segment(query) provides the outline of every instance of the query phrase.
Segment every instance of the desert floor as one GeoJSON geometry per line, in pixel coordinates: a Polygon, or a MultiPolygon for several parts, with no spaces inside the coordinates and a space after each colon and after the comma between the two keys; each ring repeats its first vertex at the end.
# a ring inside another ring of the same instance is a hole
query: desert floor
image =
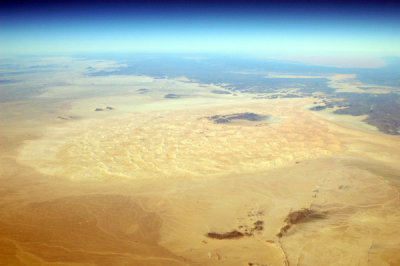
{"type": "Polygon", "coordinates": [[[308,110],[315,100],[311,98],[279,99],[255,99],[250,95],[219,95],[194,92],[174,100],[163,98],[164,93],[99,97],[60,101],[43,97],[35,100],[1,103],[0,190],[0,265],[400,265],[400,200],[399,196],[400,174],[400,137],[386,135],[361,122],[359,118],[333,115],[327,112],[314,113],[308,110]],[[235,121],[225,124],[214,123],[209,116],[249,112],[270,116],[266,121],[235,121]],[[114,109],[95,112],[94,108],[106,108],[106,105],[114,109]]]}

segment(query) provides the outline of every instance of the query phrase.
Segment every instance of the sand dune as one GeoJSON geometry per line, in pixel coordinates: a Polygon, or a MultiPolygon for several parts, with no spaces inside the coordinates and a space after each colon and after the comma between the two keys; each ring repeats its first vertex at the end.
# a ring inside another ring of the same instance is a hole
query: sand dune
{"type": "Polygon", "coordinates": [[[44,138],[26,143],[21,152],[19,159],[37,168],[45,174],[68,176],[73,179],[91,178],[98,179],[110,177],[144,178],[155,177],[204,177],[218,175],[241,174],[261,171],[294,163],[300,160],[324,157],[336,154],[344,148],[340,140],[331,133],[327,122],[314,116],[310,112],[299,109],[304,105],[304,101],[266,101],[254,104],[234,105],[171,111],[127,115],[99,120],[77,122],[76,126],[67,125],[49,128],[44,138]],[[207,117],[217,114],[230,114],[249,110],[256,113],[267,114],[280,121],[274,123],[270,121],[240,122],[232,124],[216,124],[207,117]]]}

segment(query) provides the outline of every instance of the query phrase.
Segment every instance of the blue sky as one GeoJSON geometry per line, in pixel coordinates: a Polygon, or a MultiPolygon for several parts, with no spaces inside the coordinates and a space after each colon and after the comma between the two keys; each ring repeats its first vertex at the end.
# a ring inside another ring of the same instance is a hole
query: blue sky
{"type": "Polygon", "coordinates": [[[29,55],[101,53],[162,52],[179,53],[222,53],[249,54],[267,56],[286,56],[290,55],[311,56],[368,56],[372,57],[393,56],[400,56],[400,9],[398,4],[389,2],[332,2],[328,4],[320,2],[271,2],[267,4],[257,1],[247,2],[155,2],[114,2],[47,2],[21,1],[16,3],[10,2],[0,8],[0,56],[29,55]]]}

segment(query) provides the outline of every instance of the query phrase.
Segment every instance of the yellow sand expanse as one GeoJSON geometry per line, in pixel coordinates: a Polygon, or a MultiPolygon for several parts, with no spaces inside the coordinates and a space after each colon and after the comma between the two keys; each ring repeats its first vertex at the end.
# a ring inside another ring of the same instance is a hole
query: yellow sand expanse
{"type": "MultiPolygon", "coordinates": [[[[4,185],[0,191],[0,261],[10,265],[24,264],[65,265],[192,265],[385,265],[400,264],[400,225],[399,189],[387,180],[398,178],[397,163],[400,159],[399,138],[356,127],[347,127],[321,116],[317,116],[304,108],[314,99],[243,100],[227,103],[216,101],[199,104],[198,100],[178,99],[165,110],[161,108],[166,102],[140,107],[139,101],[134,112],[119,113],[116,105],[115,115],[96,113],[90,119],[73,120],[46,127],[40,138],[33,139],[26,135],[12,140],[22,144],[16,149],[10,143],[3,146],[1,159],[5,166],[1,175],[4,185]],[[220,124],[212,123],[207,116],[251,112],[272,116],[267,121],[220,124]],[[319,214],[319,218],[294,225],[281,237],[276,236],[286,224],[285,220],[288,212],[308,208],[319,214]],[[205,236],[210,232],[223,233],[235,230],[242,231],[253,227],[257,221],[263,222],[263,229],[241,238],[218,240],[205,236]]],[[[70,112],[77,112],[83,105],[77,104],[70,112]]]]}
{"type": "Polygon", "coordinates": [[[295,163],[300,160],[318,158],[334,155],[344,149],[342,143],[329,130],[329,123],[317,118],[311,113],[300,109],[307,101],[282,101],[276,100],[227,105],[179,110],[132,114],[80,122],[49,128],[42,139],[26,143],[20,153],[19,160],[34,167],[46,174],[65,176],[75,179],[100,179],[116,177],[139,178],[149,178],[194,177],[201,178],[251,173],[295,163]],[[248,111],[261,114],[268,114],[279,121],[272,124],[265,121],[248,123],[216,124],[208,118],[213,115],[239,113],[248,111]]]}

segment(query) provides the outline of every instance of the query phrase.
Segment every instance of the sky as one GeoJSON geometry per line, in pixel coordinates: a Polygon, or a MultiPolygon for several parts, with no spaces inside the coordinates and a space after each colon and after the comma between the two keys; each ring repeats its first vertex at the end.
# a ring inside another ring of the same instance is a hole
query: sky
{"type": "Polygon", "coordinates": [[[0,3],[0,56],[4,57],[18,55],[58,55],[108,53],[151,53],[155,52],[168,53],[216,53],[249,54],[263,56],[301,57],[336,56],[371,57],[400,56],[400,4],[388,1],[371,2],[367,1],[332,1],[326,2],[318,1],[245,1],[224,2],[220,1],[82,1],[23,1],[16,0],[0,3]]]}

